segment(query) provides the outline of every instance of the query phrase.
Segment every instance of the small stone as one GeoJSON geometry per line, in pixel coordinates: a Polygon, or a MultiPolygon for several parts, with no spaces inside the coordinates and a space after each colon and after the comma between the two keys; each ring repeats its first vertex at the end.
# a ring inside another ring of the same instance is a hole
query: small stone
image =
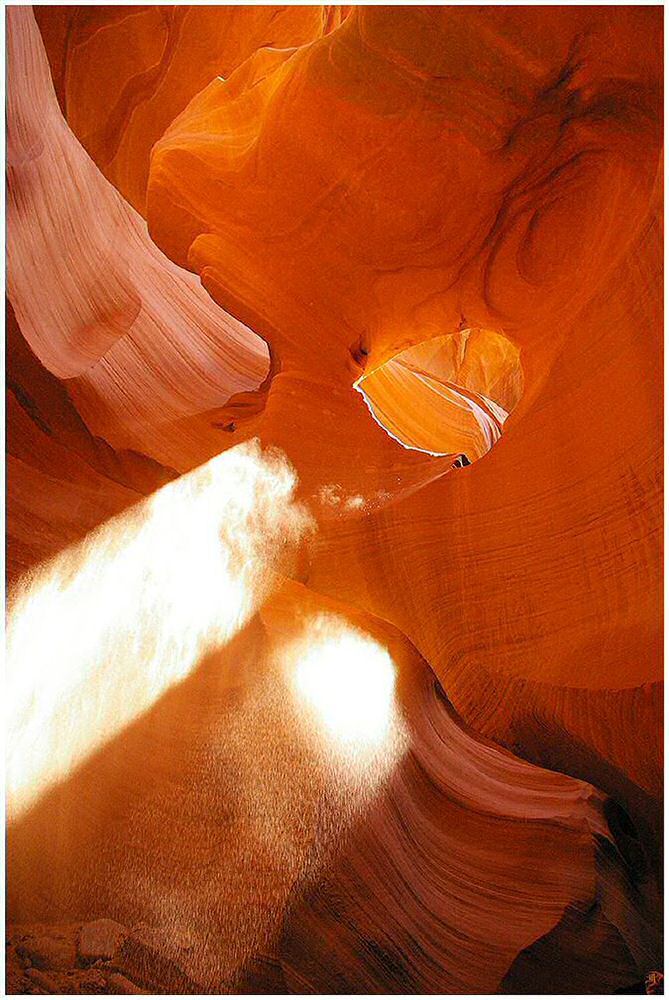
{"type": "Polygon", "coordinates": [[[31,968],[25,971],[26,977],[33,983],[48,994],[56,994],[60,993],[59,984],[55,978],[37,968],[31,968]]]}
{"type": "Polygon", "coordinates": [[[194,985],[170,954],[159,931],[145,927],[136,927],[129,933],[122,946],[120,960],[116,963],[135,980],[147,988],[159,987],[161,992],[180,994],[189,994],[194,992],[194,985]]]}
{"type": "Polygon", "coordinates": [[[111,961],[118,953],[128,933],[124,927],[112,919],[99,919],[82,926],[79,934],[78,951],[80,960],[86,964],[90,964],[98,960],[111,961]]]}
{"type": "Polygon", "coordinates": [[[117,995],[137,995],[144,994],[147,992],[141,989],[135,984],[120,973],[109,973],[107,976],[107,982],[110,993],[117,995]]]}
{"type": "Polygon", "coordinates": [[[92,968],[82,972],[75,973],[76,988],[75,992],[81,995],[107,995],[109,989],[106,976],[98,968],[92,968]]]}
{"type": "Polygon", "coordinates": [[[76,952],[73,941],[68,937],[54,934],[54,936],[27,936],[17,944],[17,952],[22,959],[38,969],[47,970],[65,970],[74,966],[76,961],[76,952]]]}
{"type": "Polygon", "coordinates": [[[10,995],[24,993],[26,982],[22,965],[14,947],[11,945],[6,949],[5,968],[5,972],[6,980],[5,985],[6,993],[10,995]]]}

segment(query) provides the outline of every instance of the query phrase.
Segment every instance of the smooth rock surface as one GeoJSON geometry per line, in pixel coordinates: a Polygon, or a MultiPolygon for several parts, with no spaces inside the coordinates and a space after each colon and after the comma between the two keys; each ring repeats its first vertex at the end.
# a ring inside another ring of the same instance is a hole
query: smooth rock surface
{"type": "MultiPolygon", "coordinates": [[[[150,7],[10,8],[8,18],[8,564],[11,597],[39,588],[53,556],[62,555],[58,601],[84,577],[97,613],[73,628],[72,656],[55,652],[47,675],[63,708],[63,742],[81,737],[83,716],[98,720],[87,751],[36,796],[8,828],[9,921],[8,981],[26,991],[96,992],[251,993],[593,993],[629,990],[661,966],[662,766],[661,553],[662,17],[654,7],[150,7]],[[304,531],[274,530],[284,496],[279,482],[238,527],[253,482],[233,460],[242,453],[262,467],[278,454],[291,470],[304,531]],[[131,551],[127,580],[174,587],[180,601],[118,604],[119,586],[104,589],[115,554],[131,551]],[[203,506],[188,474],[224,456],[233,468],[203,506]],[[130,642],[120,677],[106,673],[117,607],[130,642]],[[155,500],[167,516],[152,551],[131,547],[155,500]],[[162,673],[193,631],[201,640],[174,683],[161,686],[162,673]],[[145,708],[114,729],[108,708],[126,690],[145,708]],[[202,633],[200,615],[216,603],[216,621],[235,621],[219,644],[202,633]],[[80,923],[106,932],[86,948],[92,970],[76,965],[80,923]],[[181,632],[151,630],[152,614],[166,606],[181,632]],[[198,549],[198,525],[215,524],[220,503],[222,524],[198,549]],[[120,948],[110,951],[116,925],[129,928],[120,948]]],[[[66,617],[54,594],[41,620],[45,631],[66,617]]],[[[49,720],[33,719],[36,757],[54,758],[39,742],[49,720]]]]}
{"type": "Polygon", "coordinates": [[[77,946],[79,958],[86,963],[92,963],[98,960],[108,961],[113,959],[118,953],[127,935],[127,929],[113,920],[100,919],[83,925],[80,931],[77,946]]]}

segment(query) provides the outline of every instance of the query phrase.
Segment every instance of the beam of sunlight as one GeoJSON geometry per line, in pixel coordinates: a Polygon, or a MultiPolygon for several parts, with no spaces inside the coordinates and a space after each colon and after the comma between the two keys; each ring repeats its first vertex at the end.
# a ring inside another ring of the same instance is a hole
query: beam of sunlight
{"type": "Polygon", "coordinates": [[[390,722],[394,689],[394,666],[387,652],[368,639],[353,632],[343,633],[326,643],[320,642],[304,651],[296,667],[295,682],[300,695],[310,705],[334,740],[349,744],[355,742],[366,744],[380,741],[387,732],[390,722]]]}
{"type": "Polygon", "coordinates": [[[324,755],[339,769],[343,763],[368,785],[378,785],[406,749],[407,737],[395,698],[396,667],[387,650],[375,639],[337,616],[323,613],[313,618],[302,634],[283,655],[295,703],[306,727],[324,755]]]}
{"type": "Polygon", "coordinates": [[[204,655],[228,641],[245,624],[274,587],[278,565],[311,526],[307,513],[293,501],[296,478],[282,455],[262,452],[256,441],[227,451],[168,485],[127,512],[109,522],[21,582],[11,602],[7,631],[8,715],[7,805],[10,818],[16,818],[51,786],[69,775],[75,767],[151,706],[165,691],[185,678],[204,655]]]}

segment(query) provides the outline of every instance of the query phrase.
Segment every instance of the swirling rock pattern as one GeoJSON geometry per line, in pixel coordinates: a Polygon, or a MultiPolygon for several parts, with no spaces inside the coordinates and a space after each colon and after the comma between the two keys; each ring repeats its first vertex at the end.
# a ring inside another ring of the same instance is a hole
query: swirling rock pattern
{"type": "MultiPolygon", "coordinates": [[[[203,639],[199,657],[101,738],[10,823],[8,843],[8,968],[14,992],[339,993],[597,993],[631,989],[660,966],[661,754],[660,555],[661,15],[648,7],[148,7],[10,8],[8,19],[7,263],[8,573],[17,593],[30,596],[58,555],[63,598],[97,537],[125,554],[128,523],[142,524],[157,492],[162,511],[181,496],[163,545],[191,537],[178,520],[190,509],[228,546],[239,511],[262,576],[233,635],[203,639]],[[195,484],[230,450],[225,509],[203,508],[195,484]],[[121,930],[93,970],[79,943],[100,919],[121,930]],[[275,520],[289,480],[300,529],[277,542],[275,520]],[[234,492],[248,487],[244,463],[262,472],[264,503],[248,510],[234,492]],[[278,489],[272,469],[292,466],[278,489]]],[[[217,571],[198,581],[194,557],[157,574],[150,551],[142,551],[132,579],[185,598],[174,620],[188,629],[220,583],[245,578],[244,549],[210,543],[205,562],[217,571]]],[[[83,717],[105,719],[101,677],[111,634],[103,610],[83,626],[89,684],[61,701],[64,734],[83,717]]],[[[143,668],[170,656],[138,600],[122,632],[143,637],[113,668],[139,691],[143,668]]],[[[49,674],[55,692],[68,664],[58,660],[49,674]]]]}

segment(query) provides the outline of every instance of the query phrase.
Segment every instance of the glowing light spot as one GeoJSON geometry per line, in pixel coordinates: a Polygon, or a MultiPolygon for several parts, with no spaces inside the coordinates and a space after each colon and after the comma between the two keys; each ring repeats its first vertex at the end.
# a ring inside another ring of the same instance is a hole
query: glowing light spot
{"type": "Polygon", "coordinates": [[[395,666],[387,651],[373,639],[336,618],[323,616],[312,623],[306,639],[293,651],[294,686],[299,699],[308,709],[318,726],[326,731],[329,737],[337,743],[362,748],[379,745],[389,736],[395,717],[395,666]]]}
{"type": "Polygon", "coordinates": [[[8,720],[7,800],[10,816],[19,815],[55,782],[65,779],[85,758],[149,708],[167,690],[188,676],[203,656],[227,642],[246,623],[275,586],[281,560],[311,525],[304,511],[292,502],[296,480],[287,462],[277,454],[262,454],[256,442],[229,450],[167,486],[120,517],[108,522],[77,546],[66,551],[23,582],[12,602],[7,632],[8,720]]]}

